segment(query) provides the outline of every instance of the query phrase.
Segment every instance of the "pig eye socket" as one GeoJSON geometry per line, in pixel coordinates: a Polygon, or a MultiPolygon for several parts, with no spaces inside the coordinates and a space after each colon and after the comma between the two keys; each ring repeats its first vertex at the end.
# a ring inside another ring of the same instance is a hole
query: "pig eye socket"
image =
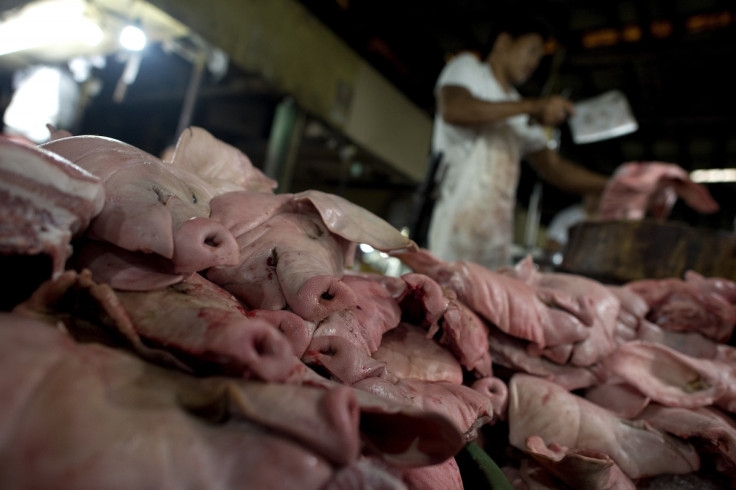
{"type": "Polygon", "coordinates": [[[157,185],[153,184],[151,188],[156,195],[159,202],[162,204],[166,205],[168,201],[172,196],[171,192],[167,192],[163,189],[157,185]]]}
{"type": "Polygon", "coordinates": [[[155,193],[159,202],[165,204],[166,200],[164,191],[161,188],[154,184],[152,187],[153,192],[155,193]]]}
{"type": "Polygon", "coordinates": [[[308,238],[313,239],[315,240],[324,235],[325,232],[324,232],[320,226],[313,222],[312,221],[313,228],[312,230],[308,230],[306,234],[307,234],[308,238]]]}
{"type": "Polygon", "coordinates": [[[195,192],[195,189],[191,187],[188,187],[188,190],[191,196],[191,201],[193,204],[197,204],[199,201],[198,197],[197,196],[197,192],[195,192]]]}

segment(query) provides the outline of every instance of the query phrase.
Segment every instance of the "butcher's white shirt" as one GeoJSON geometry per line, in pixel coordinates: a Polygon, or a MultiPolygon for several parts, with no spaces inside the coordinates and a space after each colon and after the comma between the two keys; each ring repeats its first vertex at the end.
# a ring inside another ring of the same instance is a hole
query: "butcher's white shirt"
{"type": "MultiPolygon", "coordinates": [[[[544,148],[548,144],[542,128],[528,125],[528,116],[520,115],[495,123],[471,128],[449,125],[436,114],[432,149],[444,153],[440,170],[440,195],[431,218],[428,241],[430,251],[444,260],[469,260],[493,269],[509,264],[511,259],[511,244],[513,237],[513,218],[520,167],[521,156],[544,148]]],[[[446,85],[458,85],[466,88],[477,98],[496,102],[520,100],[518,91],[505,92],[497,82],[488,64],[482,62],[471,53],[458,56],[447,65],[439,77],[435,91],[446,85]]]]}
{"type": "MultiPolygon", "coordinates": [[[[495,102],[514,101],[522,99],[520,95],[513,87],[507,93],[497,81],[489,65],[470,53],[463,53],[453,58],[443,69],[435,85],[435,95],[437,96],[441,87],[449,85],[460,86],[467,89],[476,98],[495,102]]],[[[443,120],[440,114],[435,113],[432,141],[432,148],[435,153],[441,151],[448,161],[451,154],[455,160],[462,160],[469,155],[478,135],[478,129],[449,124],[443,120]]],[[[493,126],[509,125],[518,139],[519,151],[522,156],[542,149],[547,146],[547,139],[541,127],[537,125],[529,125],[529,115],[517,115],[493,126]]]]}

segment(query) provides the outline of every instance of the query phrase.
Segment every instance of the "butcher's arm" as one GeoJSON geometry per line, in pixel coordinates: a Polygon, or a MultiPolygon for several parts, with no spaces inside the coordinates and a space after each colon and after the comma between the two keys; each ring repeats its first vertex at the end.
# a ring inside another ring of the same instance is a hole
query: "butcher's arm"
{"type": "Polygon", "coordinates": [[[537,172],[540,177],[554,186],[566,191],[581,194],[601,194],[608,180],[607,176],[589,170],[565,158],[555,151],[547,149],[542,150],[526,155],[526,159],[537,172]]]}
{"type": "Polygon", "coordinates": [[[574,112],[573,106],[568,100],[558,96],[537,99],[533,98],[527,98],[515,101],[491,102],[474,97],[466,88],[456,85],[445,85],[440,88],[437,101],[437,108],[441,116],[447,123],[464,126],[469,125],[488,124],[522,114],[527,114],[534,120],[549,125],[558,125],[574,112]]]}

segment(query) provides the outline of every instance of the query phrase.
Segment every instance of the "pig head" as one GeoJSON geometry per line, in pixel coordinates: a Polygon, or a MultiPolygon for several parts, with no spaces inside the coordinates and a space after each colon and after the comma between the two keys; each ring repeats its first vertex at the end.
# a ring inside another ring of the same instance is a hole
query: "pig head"
{"type": "Polygon", "coordinates": [[[718,211],[719,205],[712,197],[707,187],[693,181],[685,170],[676,164],[663,162],[627,162],[618,167],[609,181],[602,195],[598,213],[601,220],[641,219],[648,215],[658,219],[666,219],[678,198],[699,213],[710,214],[718,211]]]}
{"type": "Polygon", "coordinates": [[[251,308],[276,310],[288,307],[298,315],[309,321],[320,321],[336,311],[355,306],[357,299],[353,290],[340,280],[345,267],[351,264],[356,243],[367,243],[380,250],[405,249],[415,247],[414,243],[385,221],[369,212],[339,197],[315,191],[275,195],[262,192],[241,191],[223,194],[212,199],[212,218],[220,222],[236,236],[240,251],[239,265],[214,267],[208,270],[207,277],[236,296],[251,308]]]}
{"type": "MultiPolygon", "coordinates": [[[[219,223],[211,219],[209,203],[216,189],[189,170],[169,164],[137,148],[114,139],[96,136],[72,136],[51,141],[41,146],[68,159],[101,179],[105,188],[106,198],[102,211],[90,225],[86,237],[109,243],[123,251],[155,255],[166,260],[166,272],[172,276],[173,283],[182,275],[205,269],[212,266],[237,263],[237,245],[231,233],[219,223]]],[[[118,274],[107,278],[112,286],[121,289],[140,289],[146,283],[139,281],[133,286],[122,279],[116,280],[118,274]]]]}

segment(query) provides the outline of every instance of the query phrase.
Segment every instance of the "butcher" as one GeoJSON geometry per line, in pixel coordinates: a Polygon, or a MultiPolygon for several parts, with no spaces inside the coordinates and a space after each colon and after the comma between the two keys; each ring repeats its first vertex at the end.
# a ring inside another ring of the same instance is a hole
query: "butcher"
{"type": "Polygon", "coordinates": [[[440,192],[431,217],[428,235],[428,249],[444,260],[468,260],[492,269],[510,264],[514,208],[522,158],[529,162],[544,180],[567,191],[585,194],[600,194],[608,181],[606,177],[588,170],[562,157],[548,142],[541,125],[558,126],[575,112],[572,103],[563,97],[523,98],[515,88],[529,79],[539,65],[550,31],[546,23],[527,14],[515,13],[499,20],[497,31],[482,58],[470,53],[463,53],[453,58],[440,73],[435,89],[437,104],[432,141],[433,154],[443,154],[437,178],[440,192]]]}

